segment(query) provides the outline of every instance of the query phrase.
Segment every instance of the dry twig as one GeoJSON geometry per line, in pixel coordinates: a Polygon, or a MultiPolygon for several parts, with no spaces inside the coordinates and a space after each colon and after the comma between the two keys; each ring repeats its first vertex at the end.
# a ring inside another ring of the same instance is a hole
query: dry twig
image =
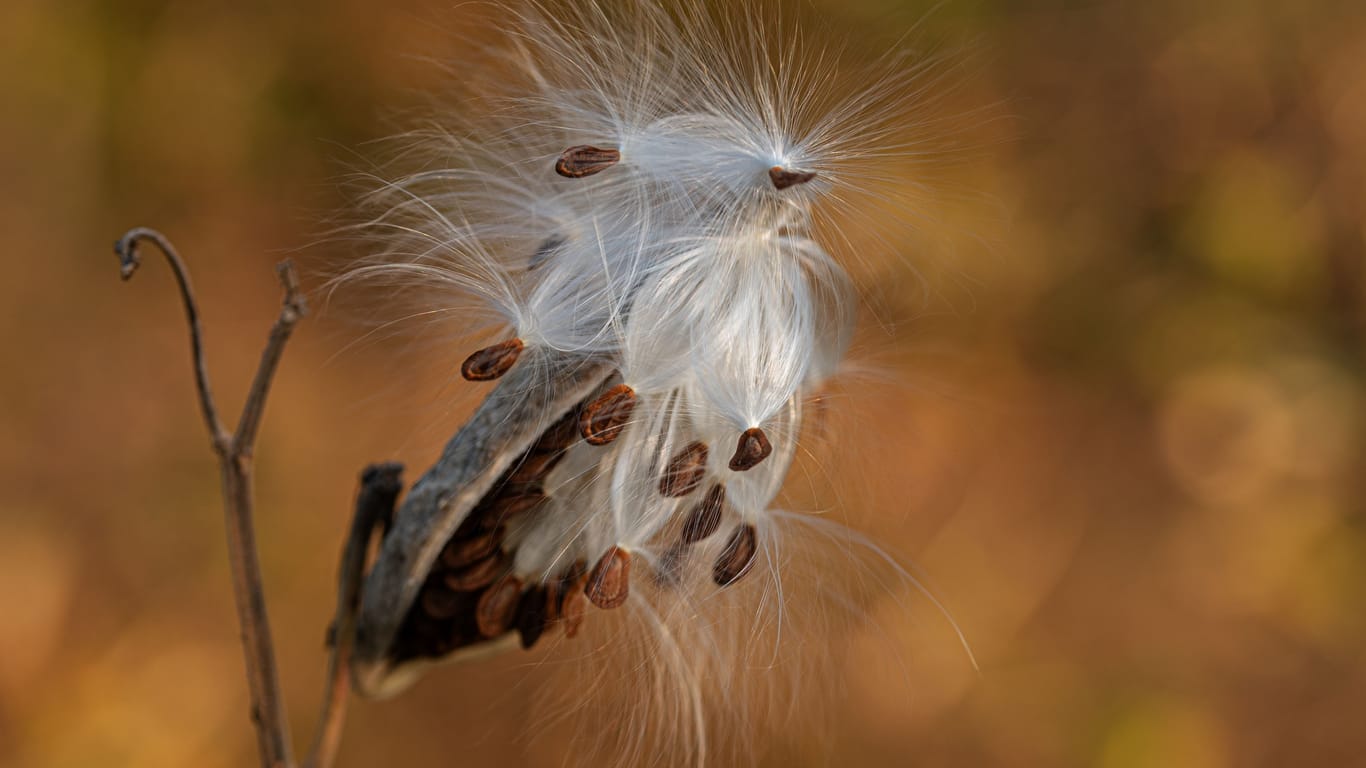
{"type": "MultiPolygon", "coordinates": [[[[292,330],[307,311],[293,267],[287,260],[277,267],[284,292],[281,310],[272,328],[234,434],[227,431],[217,412],[207,371],[197,304],[185,265],[171,243],[158,230],[137,227],[115,242],[123,279],[130,279],[140,265],[139,243],[150,240],[165,255],[177,280],[188,323],[200,408],[220,464],[231,570],[250,693],[251,708],[262,768],[294,768],[293,758],[265,602],[253,521],[252,455],[270,384],[292,330]]],[[[333,762],[340,736],[349,684],[346,674],[361,577],[372,533],[391,514],[399,487],[399,465],[387,464],[370,467],[364,473],[353,526],[343,555],[338,606],[322,713],[314,745],[305,764],[310,768],[327,768],[333,762]]]]}

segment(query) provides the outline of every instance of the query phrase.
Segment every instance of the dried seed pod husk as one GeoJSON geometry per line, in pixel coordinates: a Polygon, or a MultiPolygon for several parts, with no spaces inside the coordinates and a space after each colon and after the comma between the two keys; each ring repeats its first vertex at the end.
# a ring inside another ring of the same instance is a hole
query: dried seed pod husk
{"type": "Polygon", "coordinates": [[[502,635],[512,627],[521,598],[523,585],[520,579],[509,575],[498,580],[481,594],[475,610],[475,620],[480,633],[484,638],[494,638],[502,635]]]}
{"type": "Polygon", "coordinates": [[[570,178],[580,178],[596,174],[618,163],[621,157],[620,151],[616,149],[595,147],[590,145],[577,145],[568,148],[562,152],[555,165],[555,170],[559,175],[570,178]]]}
{"type": "Polygon", "coordinates": [[[500,525],[489,530],[462,537],[458,531],[456,537],[451,539],[443,549],[439,557],[440,564],[446,569],[457,570],[465,568],[494,554],[501,545],[505,529],[500,525]]]}
{"type": "Polygon", "coordinates": [[[631,558],[629,552],[618,546],[611,549],[596,563],[585,584],[584,592],[588,599],[599,608],[608,609],[619,607],[625,602],[629,594],[629,581],[631,558]]]}
{"type": "Polygon", "coordinates": [[[533,586],[522,594],[517,608],[516,627],[519,634],[522,647],[527,650],[532,647],[543,633],[547,625],[545,588],[540,586],[533,586]]]}
{"type": "Polygon", "coordinates": [[[584,439],[592,445],[605,445],[616,439],[621,433],[629,419],[636,403],[637,397],[635,391],[627,384],[618,384],[582,408],[580,416],[580,431],[584,439]]]}
{"type": "Polygon", "coordinates": [[[772,447],[764,431],[757,427],[751,427],[743,432],[739,438],[736,450],[729,462],[729,468],[734,471],[747,471],[758,465],[772,453],[772,447]]]}
{"type": "Polygon", "coordinates": [[[774,187],[779,190],[784,190],[793,186],[804,184],[814,179],[818,175],[814,172],[802,172],[792,171],[779,166],[773,166],[769,171],[769,177],[774,187]]]}
{"type": "Polygon", "coordinates": [[[731,585],[745,575],[752,567],[756,559],[757,551],[757,532],[751,524],[741,524],[734,529],[723,551],[717,558],[713,567],[713,581],[720,586],[731,585]]]}
{"type": "Polygon", "coordinates": [[[702,501],[692,508],[684,522],[681,535],[683,542],[690,544],[702,541],[712,535],[720,526],[723,514],[726,494],[722,484],[715,484],[708,491],[702,501]]]}
{"type": "Polygon", "coordinates": [[[659,489],[661,494],[668,497],[680,497],[688,495],[700,484],[705,476],[708,456],[708,446],[700,441],[694,441],[678,452],[669,462],[660,478],[659,489]]]}
{"type": "Polygon", "coordinates": [[[445,572],[442,577],[444,584],[450,589],[457,591],[473,591],[486,587],[494,582],[501,574],[505,568],[507,558],[500,550],[493,554],[462,569],[445,572]]]}
{"type": "Polygon", "coordinates": [[[479,350],[470,355],[461,366],[462,377],[470,381],[487,381],[496,379],[504,375],[516,362],[525,347],[524,342],[517,337],[479,350]]]}

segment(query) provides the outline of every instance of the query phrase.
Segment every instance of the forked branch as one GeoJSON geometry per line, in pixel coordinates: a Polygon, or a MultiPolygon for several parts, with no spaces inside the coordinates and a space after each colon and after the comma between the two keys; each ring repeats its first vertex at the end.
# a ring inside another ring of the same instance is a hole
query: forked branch
{"type": "MultiPolygon", "coordinates": [[[[252,454],[269,389],[285,345],[307,308],[293,267],[287,260],[277,267],[284,292],[281,310],[272,328],[235,431],[229,434],[218,415],[206,366],[198,306],[185,264],[166,237],[152,228],[134,228],[115,243],[123,279],[130,279],[140,265],[139,243],[152,242],[165,255],[176,278],[190,329],[192,356],[201,411],[220,464],[231,569],[250,692],[251,709],[262,768],[292,768],[296,765],[292,753],[263,588],[253,520],[252,454]]],[[[315,743],[306,764],[311,768],[328,768],[335,757],[349,687],[346,670],[359,586],[370,537],[392,508],[399,489],[399,466],[379,465],[365,471],[355,519],[343,558],[339,596],[323,710],[315,743]]]]}

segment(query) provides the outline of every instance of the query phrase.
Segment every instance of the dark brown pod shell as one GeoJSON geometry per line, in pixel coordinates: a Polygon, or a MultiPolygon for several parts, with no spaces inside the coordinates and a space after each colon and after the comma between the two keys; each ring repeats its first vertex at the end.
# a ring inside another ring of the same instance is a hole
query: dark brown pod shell
{"type": "Polygon", "coordinates": [[[546,606],[546,596],[544,587],[535,586],[529,589],[522,595],[517,608],[516,628],[519,634],[522,647],[527,650],[534,645],[543,633],[547,625],[546,606]]]}
{"type": "Polygon", "coordinates": [[[748,524],[741,524],[734,529],[724,549],[715,562],[713,569],[713,581],[720,586],[728,586],[743,577],[753,566],[757,553],[757,536],[755,528],[748,524]]]}
{"type": "Polygon", "coordinates": [[[449,571],[443,574],[443,583],[450,589],[457,591],[473,591],[486,587],[494,582],[502,572],[507,562],[501,551],[459,570],[449,571]]]}
{"type": "Polygon", "coordinates": [[[775,166],[769,169],[769,176],[774,187],[779,190],[784,190],[790,187],[806,183],[814,179],[818,175],[814,172],[798,172],[785,169],[780,166],[775,166]]]}
{"type": "Polygon", "coordinates": [[[736,450],[729,462],[729,468],[734,471],[746,471],[756,466],[771,454],[772,447],[763,430],[757,427],[751,427],[743,432],[738,441],[736,450]]]}
{"type": "Polygon", "coordinates": [[[711,536],[720,527],[726,496],[724,486],[715,483],[708,491],[702,501],[692,508],[684,522],[681,535],[683,542],[690,544],[699,542],[711,536]]]}
{"type": "Polygon", "coordinates": [[[461,366],[462,377],[470,381],[487,381],[497,379],[506,373],[516,362],[525,347],[523,340],[514,338],[479,350],[470,355],[461,366]]]}
{"type": "Polygon", "coordinates": [[[559,175],[570,178],[580,178],[596,174],[618,163],[621,157],[620,151],[616,149],[605,149],[587,145],[575,145],[563,151],[555,165],[555,170],[559,175]]]}
{"type": "Polygon", "coordinates": [[[617,608],[625,602],[629,594],[629,581],[631,558],[630,553],[620,547],[614,547],[598,561],[590,574],[584,588],[584,593],[593,604],[602,609],[617,608]]]}
{"type": "Polygon", "coordinates": [[[504,535],[504,529],[500,526],[482,533],[477,533],[471,536],[452,538],[443,549],[438,560],[444,568],[456,570],[465,568],[494,554],[500,546],[504,535]]]}
{"type": "Polygon", "coordinates": [[[682,497],[692,492],[702,481],[705,475],[709,449],[705,443],[694,441],[677,453],[669,462],[660,478],[659,489],[661,494],[668,497],[682,497]]]}
{"type": "Polygon", "coordinates": [[[516,617],[522,593],[522,582],[514,576],[507,576],[493,583],[480,597],[475,612],[476,624],[481,635],[486,638],[494,638],[502,635],[510,629],[516,617]]]}
{"type": "Polygon", "coordinates": [[[580,431],[584,439],[592,445],[605,445],[616,439],[625,427],[635,406],[637,398],[635,391],[627,384],[618,384],[582,408],[580,416],[580,431]]]}

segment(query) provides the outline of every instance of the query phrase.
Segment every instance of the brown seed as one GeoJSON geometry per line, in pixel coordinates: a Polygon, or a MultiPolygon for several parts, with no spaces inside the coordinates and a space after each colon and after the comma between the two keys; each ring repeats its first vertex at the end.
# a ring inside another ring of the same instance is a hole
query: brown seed
{"type": "Polygon", "coordinates": [[[729,468],[734,471],[746,471],[756,466],[770,455],[772,447],[763,430],[757,427],[751,427],[743,432],[739,438],[736,450],[729,462],[729,468]]]}
{"type": "Polygon", "coordinates": [[[528,484],[540,482],[565,456],[564,451],[553,451],[537,452],[533,451],[523,455],[507,476],[506,482],[510,484],[528,484]]]}
{"type": "Polygon", "coordinates": [[[485,532],[462,538],[458,531],[456,537],[450,540],[440,554],[439,561],[446,569],[458,570],[469,566],[492,555],[500,547],[504,534],[504,529],[500,526],[485,532]]]}
{"type": "Polygon", "coordinates": [[[790,187],[806,183],[814,179],[818,175],[814,172],[799,172],[787,170],[780,166],[773,166],[769,171],[769,176],[775,188],[779,190],[784,190],[790,187]]]}
{"type": "Polygon", "coordinates": [[[660,479],[659,488],[662,495],[669,497],[682,497],[692,492],[701,482],[705,475],[708,456],[708,447],[704,443],[696,441],[691,443],[674,456],[666,467],[660,479]]]}
{"type": "Polygon", "coordinates": [[[751,568],[756,558],[757,550],[756,531],[752,525],[743,524],[736,527],[729,538],[725,548],[714,563],[713,572],[713,581],[720,586],[728,586],[744,576],[751,568]]]}
{"type": "Polygon", "coordinates": [[[420,604],[422,612],[428,617],[439,620],[450,619],[458,613],[462,601],[457,593],[439,583],[426,585],[420,595],[420,604]]]}
{"type": "Polygon", "coordinates": [[[587,600],[581,587],[569,589],[559,607],[560,618],[563,624],[565,637],[570,638],[576,637],[582,624],[587,600]]]}
{"type": "Polygon", "coordinates": [[[596,174],[618,163],[621,156],[618,149],[603,149],[588,145],[576,145],[565,150],[557,160],[555,170],[559,175],[570,178],[580,178],[596,174]]]}
{"type": "Polygon", "coordinates": [[[629,579],[631,556],[626,550],[620,547],[612,547],[597,563],[590,574],[584,588],[584,593],[592,603],[600,608],[609,609],[618,607],[625,602],[629,594],[629,579]]]}
{"type": "Polygon", "coordinates": [[[479,350],[470,355],[461,366],[461,374],[467,381],[485,381],[497,379],[507,372],[516,362],[525,346],[521,339],[514,338],[479,350]]]}
{"type": "Polygon", "coordinates": [[[571,410],[547,428],[532,448],[533,452],[558,452],[568,448],[581,438],[579,409],[575,408],[571,410]]]}
{"type": "Polygon", "coordinates": [[[580,431],[584,439],[590,444],[599,446],[610,443],[620,435],[635,406],[637,398],[633,389],[625,384],[617,384],[583,408],[580,417],[580,431]]]}
{"type": "Polygon", "coordinates": [[[682,532],[682,542],[690,544],[699,542],[709,537],[718,529],[721,522],[726,496],[724,486],[716,484],[711,487],[702,501],[692,508],[684,522],[682,532]]]}
{"type": "Polygon", "coordinates": [[[523,649],[528,649],[532,647],[543,633],[547,624],[546,609],[546,597],[544,587],[534,586],[522,594],[517,610],[517,628],[523,649]]]}
{"type": "Polygon", "coordinates": [[[522,591],[522,583],[518,578],[509,575],[497,581],[480,596],[475,611],[476,624],[481,635],[486,638],[494,638],[500,636],[509,630],[515,618],[522,591]]]}
{"type": "Polygon", "coordinates": [[[543,492],[534,489],[520,488],[506,494],[501,494],[496,498],[491,506],[492,517],[501,522],[519,514],[526,512],[545,502],[548,498],[543,492]]]}
{"type": "Polygon", "coordinates": [[[506,557],[499,551],[462,569],[446,572],[443,576],[443,582],[450,589],[457,591],[473,591],[485,587],[494,582],[503,570],[506,564],[506,557]]]}

